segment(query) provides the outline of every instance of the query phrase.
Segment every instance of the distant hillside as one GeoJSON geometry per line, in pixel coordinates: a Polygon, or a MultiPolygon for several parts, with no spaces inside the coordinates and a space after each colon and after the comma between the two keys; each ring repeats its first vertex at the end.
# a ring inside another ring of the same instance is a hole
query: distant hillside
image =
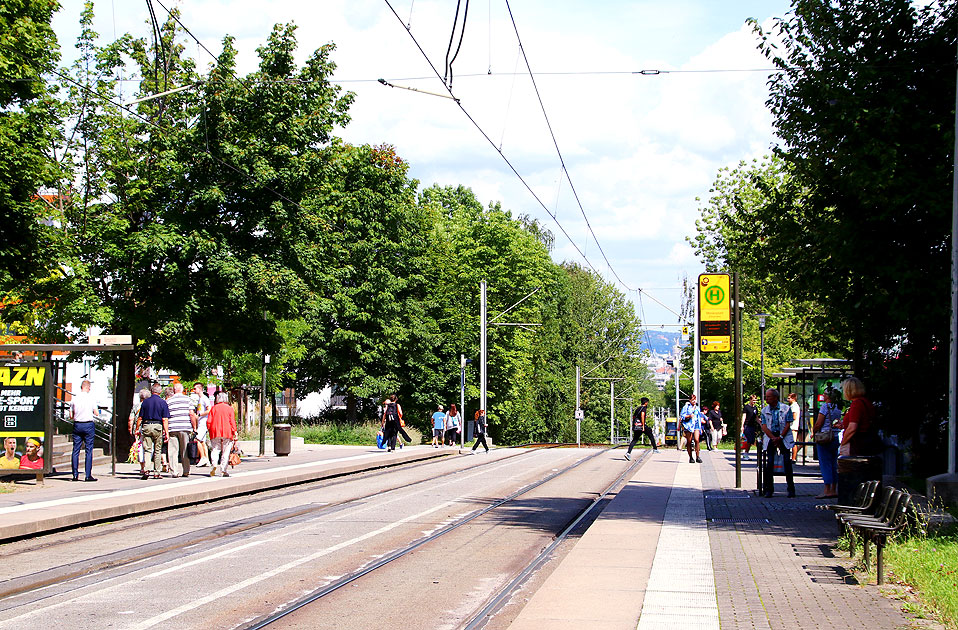
{"type": "Polygon", "coordinates": [[[670,332],[662,330],[646,330],[642,347],[652,352],[663,354],[670,353],[674,345],[680,341],[681,336],[681,332],[670,332]]]}

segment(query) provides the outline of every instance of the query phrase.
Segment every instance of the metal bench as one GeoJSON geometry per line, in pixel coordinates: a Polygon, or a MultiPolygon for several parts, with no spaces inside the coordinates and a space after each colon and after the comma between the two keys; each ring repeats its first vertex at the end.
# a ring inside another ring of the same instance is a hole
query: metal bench
{"type": "Polygon", "coordinates": [[[862,521],[849,523],[851,527],[861,535],[863,542],[863,561],[867,572],[869,568],[869,542],[873,542],[876,546],[877,568],[877,584],[881,586],[884,582],[884,573],[883,550],[888,537],[904,530],[909,524],[909,515],[913,510],[913,499],[909,493],[902,491],[897,491],[898,495],[895,507],[887,521],[883,522],[870,522],[862,521]]]}
{"type": "Polygon", "coordinates": [[[900,496],[901,491],[891,487],[885,487],[882,492],[880,501],[872,514],[847,512],[835,514],[839,524],[839,533],[847,533],[849,537],[849,557],[854,557],[856,544],[855,531],[851,526],[856,522],[871,523],[885,523],[891,518],[900,496]]]}

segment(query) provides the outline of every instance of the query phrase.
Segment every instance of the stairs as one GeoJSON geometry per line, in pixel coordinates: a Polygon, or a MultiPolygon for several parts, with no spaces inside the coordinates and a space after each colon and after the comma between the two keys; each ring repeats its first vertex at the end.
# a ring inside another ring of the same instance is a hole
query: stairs
{"type": "MultiPolygon", "coordinates": [[[[52,458],[53,466],[62,471],[69,471],[71,468],[71,462],[73,443],[72,435],[66,435],[54,434],[52,443],[48,452],[52,453],[52,458]]],[[[110,456],[105,454],[103,448],[99,447],[93,448],[94,466],[102,464],[108,464],[111,460],[110,456]]],[[[85,451],[81,448],[79,464],[82,473],[85,460],[85,451]]]]}

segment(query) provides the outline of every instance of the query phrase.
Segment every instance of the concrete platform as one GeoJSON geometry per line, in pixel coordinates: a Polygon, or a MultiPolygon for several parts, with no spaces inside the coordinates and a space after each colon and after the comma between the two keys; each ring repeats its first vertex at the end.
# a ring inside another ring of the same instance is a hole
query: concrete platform
{"type": "Polygon", "coordinates": [[[391,453],[368,447],[307,445],[286,457],[244,457],[241,464],[231,471],[231,477],[210,477],[210,468],[192,467],[190,478],[173,478],[167,475],[158,480],[141,480],[137,464],[117,464],[117,474],[112,476],[110,464],[94,466],[95,482],[73,482],[69,472],[47,477],[41,486],[31,477],[4,484],[3,489],[13,491],[0,494],[0,540],[6,540],[173,507],[193,504],[393,465],[456,454],[458,450],[418,446],[391,453]]]}
{"type": "Polygon", "coordinates": [[[884,596],[875,584],[859,585],[848,569],[851,563],[840,553],[832,553],[836,530],[832,513],[815,508],[822,481],[811,477],[796,478],[797,498],[785,498],[783,479],[776,478],[779,494],[768,500],[754,494],[755,462],[743,462],[743,489],[735,489],[734,452],[725,451],[702,452],[703,464],[689,464],[686,454],[662,448],[628,481],[534,594],[509,628],[513,630],[571,629],[610,630],[651,630],[679,628],[816,630],[832,626],[847,629],[878,630],[914,627],[917,622],[902,610],[901,602],[884,596]]]}

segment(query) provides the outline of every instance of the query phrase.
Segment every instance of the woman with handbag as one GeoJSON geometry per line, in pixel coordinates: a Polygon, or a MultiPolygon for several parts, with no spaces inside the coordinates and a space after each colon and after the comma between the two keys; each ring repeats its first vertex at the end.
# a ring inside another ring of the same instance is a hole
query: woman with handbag
{"type": "Polygon", "coordinates": [[[839,445],[838,434],[841,429],[841,417],[840,398],[836,390],[828,389],[824,394],[824,403],[820,410],[814,428],[814,438],[818,452],[818,458],[824,485],[823,493],[815,498],[837,498],[837,461],[839,445]]]}
{"type": "Polygon", "coordinates": [[[877,451],[877,439],[873,429],[875,414],[875,410],[872,404],[865,396],[865,387],[861,380],[854,377],[850,377],[842,382],[842,391],[845,399],[850,401],[850,406],[844,417],[843,425],[844,431],[839,449],[839,455],[849,456],[874,455],[877,451]]]}

